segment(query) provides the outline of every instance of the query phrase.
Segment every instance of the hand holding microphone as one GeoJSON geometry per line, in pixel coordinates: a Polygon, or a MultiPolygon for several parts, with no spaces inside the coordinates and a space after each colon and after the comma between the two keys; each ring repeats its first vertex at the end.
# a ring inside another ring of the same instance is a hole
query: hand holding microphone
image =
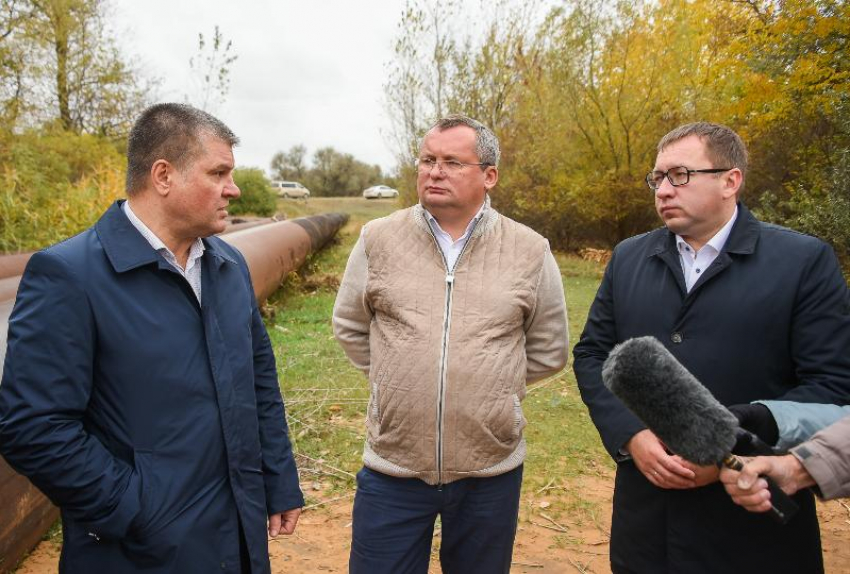
{"type": "MultiPolygon", "coordinates": [[[[738,426],[738,419],[717,401],[709,391],[654,337],[642,337],[629,340],[615,347],[603,365],[602,376],[605,385],[631,410],[639,417],[668,449],[683,459],[698,466],[721,465],[740,470],[743,466],[736,456],[731,454],[737,444],[746,443],[749,451],[771,450],[755,437],[738,426]]],[[[769,479],[765,477],[771,494],[771,516],[783,523],[787,522],[797,509],[796,504],[769,479]]]]}

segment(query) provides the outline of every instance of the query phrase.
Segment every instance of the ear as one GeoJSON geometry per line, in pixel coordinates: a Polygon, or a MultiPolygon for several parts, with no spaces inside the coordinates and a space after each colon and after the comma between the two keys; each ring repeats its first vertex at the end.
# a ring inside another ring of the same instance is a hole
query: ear
{"type": "Polygon", "coordinates": [[[488,192],[497,184],[498,180],[498,171],[497,167],[493,166],[487,166],[484,173],[484,181],[485,191],[488,192]]]}
{"type": "Polygon", "coordinates": [[[176,172],[174,166],[164,159],[159,159],[152,165],[150,173],[152,185],[158,194],[164,197],[168,195],[174,183],[174,179],[176,172]]]}
{"type": "Polygon", "coordinates": [[[740,169],[734,168],[723,174],[723,180],[724,184],[723,191],[723,195],[724,199],[736,197],[743,181],[743,175],[740,169]]]}

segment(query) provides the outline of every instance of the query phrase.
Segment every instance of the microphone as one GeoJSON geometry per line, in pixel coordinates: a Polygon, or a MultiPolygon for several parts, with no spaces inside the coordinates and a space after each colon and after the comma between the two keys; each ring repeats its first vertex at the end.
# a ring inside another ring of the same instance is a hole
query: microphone
{"type": "MultiPolygon", "coordinates": [[[[741,470],[743,464],[732,452],[736,444],[745,444],[751,452],[768,450],[774,452],[751,433],[739,428],[737,418],[715,399],[713,395],[653,336],[630,339],[612,349],[602,368],[603,382],[672,452],[698,465],[723,465],[734,470],[741,470]]],[[[771,516],[783,525],[797,512],[797,504],[767,476],[763,476],[767,481],[772,503],[771,516]]]]}

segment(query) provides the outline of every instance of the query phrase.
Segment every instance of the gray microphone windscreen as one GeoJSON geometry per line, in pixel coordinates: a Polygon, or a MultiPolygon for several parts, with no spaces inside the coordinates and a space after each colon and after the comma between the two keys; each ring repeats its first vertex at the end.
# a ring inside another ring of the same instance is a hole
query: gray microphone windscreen
{"type": "Polygon", "coordinates": [[[654,337],[648,336],[628,340],[613,348],[603,366],[602,373],[604,384],[662,440],[669,450],[687,460],[700,465],[718,464],[731,452],[735,444],[738,422],[735,416],[719,403],[709,391],[654,337]]]}

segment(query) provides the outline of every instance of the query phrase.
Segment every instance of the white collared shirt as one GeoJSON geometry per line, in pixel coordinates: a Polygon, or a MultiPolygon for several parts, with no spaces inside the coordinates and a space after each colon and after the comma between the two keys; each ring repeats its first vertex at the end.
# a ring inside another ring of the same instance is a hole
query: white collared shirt
{"type": "Polygon", "coordinates": [[[697,252],[680,236],[676,234],[676,243],[685,279],[686,289],[690,291],[699,278],[714,261],[722,250],[728,238],[738,213],[737,205],[733,214],[729,221],[704,245],[697,252]]]}
{"type": "Polygon", "coordinates": [[[444,231],[440,226],[436,218],[425,209],[425,214],[439,246],[445,258],[449,270],[453,270],[458,257],[460,256],[469,238],[471,232],[477,221],[481,219],[486,202],[481,206],[476,214],[470,221],[463,235],[456,240],[452,239],[451,235],[444,231]]]}
{"type": "Polygon", "coordinates": [[[160,253],[167,262],[186,279],[201,304],[201,268],[200,259],[205,251],[205,247],[201,239],[197,238],[190,248],[186,268],[182,268],[174,255],[161,239],[137,217],[130,207],[129,202],[125,201],[122,205],[122,209],[131,223],[158,253],[160,253]]]}

